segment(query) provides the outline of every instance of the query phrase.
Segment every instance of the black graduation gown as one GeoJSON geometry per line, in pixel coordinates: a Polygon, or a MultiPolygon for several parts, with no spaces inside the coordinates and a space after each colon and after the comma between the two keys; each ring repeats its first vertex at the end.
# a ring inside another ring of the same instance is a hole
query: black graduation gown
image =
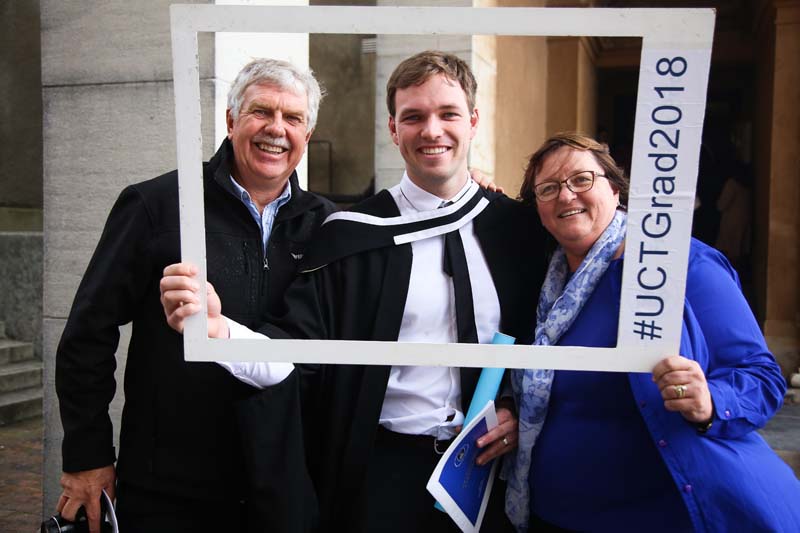
{"type": "MultiPolygon", "coordinates": [[[[272,531],[357,530],[362,488],[389,377],[390,366],[332,365],[299,365],[287,379],[242,403],[238,410],[251,485],[251,507],[259,522],[272,531]]],[[[260,330],[271,338],[295,338],[397,341],[409,284],[412,256],[410,244],[373,249],[345,257],[300,275],[286,292],[284,315],[260,330]]],[[[475,232],[485,255],[501,303],[501,331],[529,342],[535,326],[535,311],[546,265],[541,226],[534,210],[495,193],[483,193],[492,201],[474,220],[475,232]]],[[[386,218],[400,213],[390,193],[383,191],[352,210],[386,218]]],[[[468,406],[481,369],[461,369],[463,409],[468,406]]],[[[324,225],[308,252],[311,257],[316,242],[328,243],[324,225]]]]}

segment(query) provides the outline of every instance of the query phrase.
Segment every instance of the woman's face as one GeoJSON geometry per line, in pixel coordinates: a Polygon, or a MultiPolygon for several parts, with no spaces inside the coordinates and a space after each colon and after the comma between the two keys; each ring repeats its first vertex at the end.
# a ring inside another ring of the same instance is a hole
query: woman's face
{"type": "Polygon", "coordinates": [[[582,259],[612,220],[618,203],[619,193],[603,175],[603,170],[590,152],[562,146],[545,157],[540,170],[535,178],[535,185],[550,180],[562,181],[582,171],[595,171],[597,176],[591,189],[585,192],[573,193],[563,183],[557,198],[546,202],[536,200],[538,211],[543,224],[568,254],[582,259]]]}

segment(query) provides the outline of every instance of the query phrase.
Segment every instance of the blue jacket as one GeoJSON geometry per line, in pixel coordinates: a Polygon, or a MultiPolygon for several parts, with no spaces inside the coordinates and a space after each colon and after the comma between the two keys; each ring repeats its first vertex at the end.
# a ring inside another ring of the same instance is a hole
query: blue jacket
{"type": "Polygon", "coordinates": [[[790,468],[775,454],[755,430],[763,426],[780,406],[785,392],[785,381],[741,292],[738,276],[721,253],[693,239],[690,251],[681,354],[698,362],[704,370],[716,412],[710,429],[702,435],[679,414],[665,411],[661,397],[649,374],[630,373],[629,381],[643,418],[671,474],[680,489],[696,531],[800,531],[800,484],[790,468]]]}

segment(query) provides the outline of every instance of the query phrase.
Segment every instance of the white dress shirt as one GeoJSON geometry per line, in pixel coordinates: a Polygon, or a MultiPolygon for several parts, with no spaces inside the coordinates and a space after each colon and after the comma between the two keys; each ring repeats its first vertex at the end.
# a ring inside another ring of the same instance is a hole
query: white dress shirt
{"type": "MultiPolygon", "coordinates": [[[[455,427],[463,423],[467,406],[462,406],[459,369],[447,367],[397,366],[391,368],[379,424],[398,433],[432,435],[442,439],[451,438],[455,433],[455,427]]],[[[413,257],[408,290],[398,340],[402,342],[457,343],[457,331],[453,280],[443,271],[444,235],[411,242],[413,257]]],[[[470,221],[459,229],[464,246],[470,277],[479,343],[489,343],[500,324],[500,305],[487,263],[474,231],[474,223],[470,221]]],[[[290,374],[293,367],[290,363],[221,363],[238,379],[253,386],[263,387],[277,384],[290,374]]],[[[438,209],[444,200],[414,185],[406,173],[399,184],[389,190],[402,215],[438,209]]],[[[264,337],[228,319],[231,338],[264,337]]],[[[470,178],[465,185],[450,201],[455,201],[477,185],[470,178]]]]}
{"type": "MultiPolygon", "coordinates": [[[[448,367],[392,366],[380,418],[380,424],[393,431],[401,433],[435,435],[441,438],[448,438],[454,435],[454,428],[462,424],[467,407],[461,405],[460,373],[458,369],[448,367]]],[[[402,342],[451,343],[458,342],[453,279],[443,271],[444,235],[411,242],[413,257],[407,299],[405,305],[398,340],[402,342]]],[[[475,235],[473,222],[471,221],[459,229],[464,246],[470,277],[478,337],[480,343],[488,343],[499,328],[500,314],[499,302],[485,258],[475,235]]],[[[402,215],[438,209],[444,200],[414,185],[406,173],[400,183],[389,190],[402,215]]],[[[456,201],[477,184],[468,179],[463,189],[446,201],[456,201]]]]}

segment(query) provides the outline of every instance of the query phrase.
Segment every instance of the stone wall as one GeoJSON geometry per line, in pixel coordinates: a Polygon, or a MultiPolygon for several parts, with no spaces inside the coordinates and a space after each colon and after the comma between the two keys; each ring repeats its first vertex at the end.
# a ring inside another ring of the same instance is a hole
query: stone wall
{"type": "Polygon", "coordinates": [[[0,232],[0,322],[4,322],[7,336],[19,341],[34,342],[36,356],[41,359],[42,277],[42,232],[0,232]]]}

